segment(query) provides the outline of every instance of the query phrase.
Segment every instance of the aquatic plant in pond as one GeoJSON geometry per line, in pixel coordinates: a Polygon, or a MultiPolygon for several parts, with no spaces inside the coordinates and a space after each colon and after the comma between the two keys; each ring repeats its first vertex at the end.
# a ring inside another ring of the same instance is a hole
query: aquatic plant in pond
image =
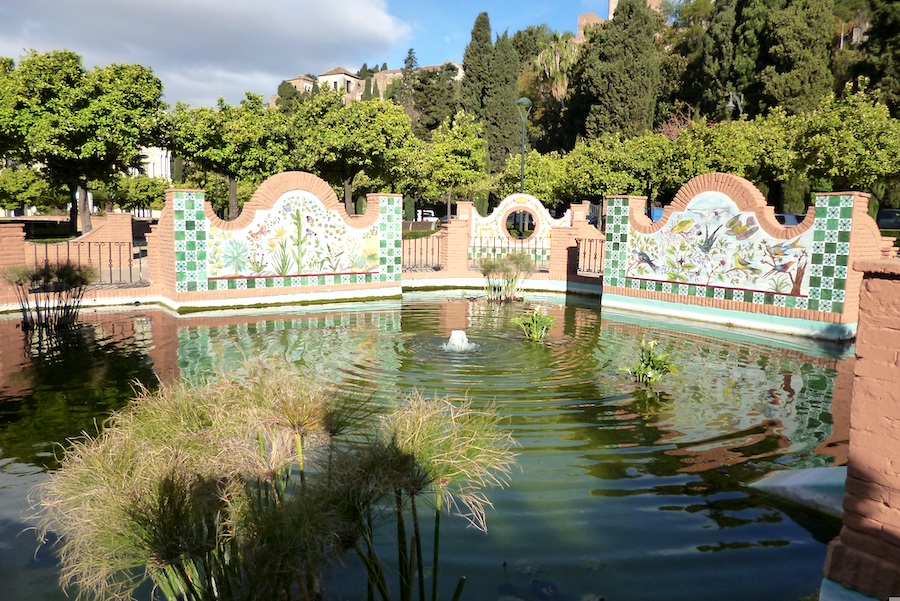
{"type": "Polygon", "coordinates": [[[46,263],[42,266],[30,269],[23,267],[7,271],[4,276],[7,281],[13,285],[22,315],[22,325],[27,330],[37,328],[45,330],[53,330],[71,327],[76,323],[85,288],[97,276],[90,266],[75,265],[68,260],[62,263],[54,264],[46,263]]]}
{"type": "MultiPolygon", "coordinates": [[[[417,559],[416,563],[401,562],[400,599],[410,599],[415,573],[424,599],[424,564],[415,498],[426,498],[435,506],[434,562],[438,561],[437,540],[440,511],[447,505],[466,508],[472,522],[483,526],[484,486],[503,484],[512,460],[510,435],[501,430],[496,412],[411,394],[399,407],[376,414],[371,407],[313,386],[309,377],[286,363],[253,364],[203,385],[174,384],[153,392],[142,390],[133,404],[113,416],[100,436],[74,441],[58,469],[37,491],[41,534],[58,534],[63,583],[77,586],[79,595],[127,599],[146,578],[168,599],[320,599],[323,595],[323,572],[354,548],[366,564],[371,589],[387,601],[391,593],[386,581],[387,568],[376,552],[377,518],[394,515],[400,557],[417,559]],[[407,539],[405,528],[407,511],[412,510],[413,537],[407,539]]],[[[438,570],[432,565],[432,577],[436,591],[438,570]]]]}
{"type": "Polygon", "coordinates": [[[522,281],[531,275],[535,269],[535,260],[529,253],[515,251],[493,257],[483,257],[480,261],[480,269],[486,281],[485,288],[486,299],[490,302],[507,302],[521,298],[522,293],[520,289],[522,281]]]}
{"type": "Polygon", "coordinates": [[[511,322],[520,327],[527,338],[531,340],[540,341],[544,339],[549,331],[555,323],[555,319],[544,312],[539,306],[526,316],[512,317],[511,322]]]}
{"type": "Polygon", "coordinates": [[[652,384],[657,382],[665,375],[669,373],[677,374],[677,368],[669,359],[669,353],[658,353],[654,350],[658,342],[641,340],[640,357],[639,362],[629,367],[622,367],[621,370],[628,372],[635,381],[646,384],[652,384]]]}

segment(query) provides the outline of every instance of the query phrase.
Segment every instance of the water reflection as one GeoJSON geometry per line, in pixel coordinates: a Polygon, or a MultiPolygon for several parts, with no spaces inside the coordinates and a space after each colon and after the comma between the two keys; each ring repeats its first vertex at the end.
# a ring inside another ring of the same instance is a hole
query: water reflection
{"type": "MultiPolygon", "coordinates": [[[[658,599],[662,590],[666,599],[796,599],[814,591],[820,580],[826,542],[837,527],[759,496],[744,485],[772,469],[840,464],[846,451],[846,411],[853,365],[845,347],[747,335],[599,311],[596,303],[536,297],[528,306],[493,306],[458,295],[430,293],[364,306],[177,317],[161,310],[88,315],[86,327],[54,353],[35,354],[10,322],[0,322],[1,456],[39,472],[53,465],[52,447],[87,429],[128,400],[134,380],[153,387],[157,379],[203,381],[234,369],[247,358],[285,358],[343,394],[387,404],[415,389],[429,395],[461,397],[501,407],[520,445],[519,466],[509,489],[490,493],[496,509],[488,515],[489,534],[483,536],[449,520],[442,540],[448,577],[465,573],[469,579],[463,599],[494,598],[504,585],[526,599],[536,598],[533,582],[554,582],[559,598],[658,599]],[[634,384],[619,367],[633,364],[642,339],[656,340],[680,367],[651,390],[634,384]],[[557,322],[544,344],[527,341],[510,319],[531,309],[538,302],[557,322]],[[473,347],[463,354],[443,348],[453,330],[464,330],[473,347]]],[[[335,598],[361,598],[351,561],[332,583],[335,598]]],[[[0,487],[12,482],[6,493],[24,500],[24,487],[0,476],[0,487]]],[[[42,593],[29,599],[55,599],[42,593]]]]}

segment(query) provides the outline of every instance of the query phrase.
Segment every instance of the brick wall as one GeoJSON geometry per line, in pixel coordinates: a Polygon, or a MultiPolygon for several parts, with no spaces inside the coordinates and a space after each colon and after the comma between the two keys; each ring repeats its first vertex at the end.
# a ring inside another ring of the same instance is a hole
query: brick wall
{"type": "Polygon", "coordinates": [[[900,260],[889,260],[856,262],[853,269],[862,277],[859,298],[859,325],[856,344],[856,362],[850,416],[848,468],[844,501],[843,526],[839,537],[831,543],[825,566],[826,578],[877,600],[900,595],[900,386],[900,260]]]}

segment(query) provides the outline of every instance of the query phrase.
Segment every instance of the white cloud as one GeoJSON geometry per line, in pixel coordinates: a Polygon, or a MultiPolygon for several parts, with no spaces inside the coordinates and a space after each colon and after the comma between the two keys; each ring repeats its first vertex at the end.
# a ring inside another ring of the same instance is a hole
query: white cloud
{"type": "Polygon", "coordinates": [[[406,43],[411,33],[410,26],[388,14],[385,0],[153,0],[142,2],[115,0],[4,0],[0,10],[0,55],[18,59],[29,48],[43,52],[65,48],[81,54],[87,68],[114,63],[138,63],[152,68],[164,84],[167,103],[180,101],[213,106],[220,95],[229,103],[238,103],[246,91],[269,96],[282,80],[302,73],[318,73],[339,65],[355,71],[364,61],[381,60],[406,43]]]}

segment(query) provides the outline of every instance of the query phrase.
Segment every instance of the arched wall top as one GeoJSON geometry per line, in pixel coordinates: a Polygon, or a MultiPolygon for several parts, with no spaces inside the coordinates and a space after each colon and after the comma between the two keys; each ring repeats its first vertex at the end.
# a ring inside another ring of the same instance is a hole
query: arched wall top
{"type": "Polygon", "coordinates": [[[530,214],[534,220],[535,229],[533,235],[526,240],[549,239],[552,228],[562,226],[571,226],[571,215],[570,211],[560,218],[553,218],[541,201],[532,195],[521,193],[515,193],[505,197],[490,214],[483,217],[474,213],[471,219],[471,229],[473,237],[484,240],[489,238],[504,239],[509,237],[505,224],[508,216],[517,212],[522,211],[530,214]]]}
{"type": "Polygon", "coordinates": [[[753,213],[759,226],[770,235],[783,238],[799,235],[811,228],[816,207],[811,206],[807,213],[807,218],[801,220],[799,226],[785,227],[776,220],[774,207],[768,205],[765,197],[755,185],[745,178],[731,174],[719,173],[706,173],[694,177],[681,187],[673,200],[665,209],[661,218],[655,224],[639,212],[631,211],[632,226],[642,233],[652,233],[663,229],[673,214],[680,214],[700,194],[719,193],[729,198],[734,204],[738,212],[753,213]]]}
{"type": "Polygon", "coordinates": [[[369,199],[366,214],[350,216],[330,185],[318,176],[306,172],[292,171],[279,173],[268,178],[257,188],[250,200],[244,206],[238,218],[232,221],[226,221],[216,216],[209,204],[205,204],[205,213],[212,226],[225,230],[239,230],[249,226],[258,211],[272,208],[277,200],[284,194],[291,191],[300,190],[311,193],[319,199],[327,210],[335,211],[350,225],[358,228],[369,227],[379,218],[380,208],[377,199],[369,199]]]}
{"type": "Polygon", "coordinates": [[[683,210],[691,200],[700,193],[713,191],[725,194],[735,202],[739,211],[754,211],[759,207],[763,207],[767,204],[766,199],[754,184],[745,178],[730,174],[718,173],[706,173],[694,177],[680,188],[671,205],[674,210],[683,210]]]}

